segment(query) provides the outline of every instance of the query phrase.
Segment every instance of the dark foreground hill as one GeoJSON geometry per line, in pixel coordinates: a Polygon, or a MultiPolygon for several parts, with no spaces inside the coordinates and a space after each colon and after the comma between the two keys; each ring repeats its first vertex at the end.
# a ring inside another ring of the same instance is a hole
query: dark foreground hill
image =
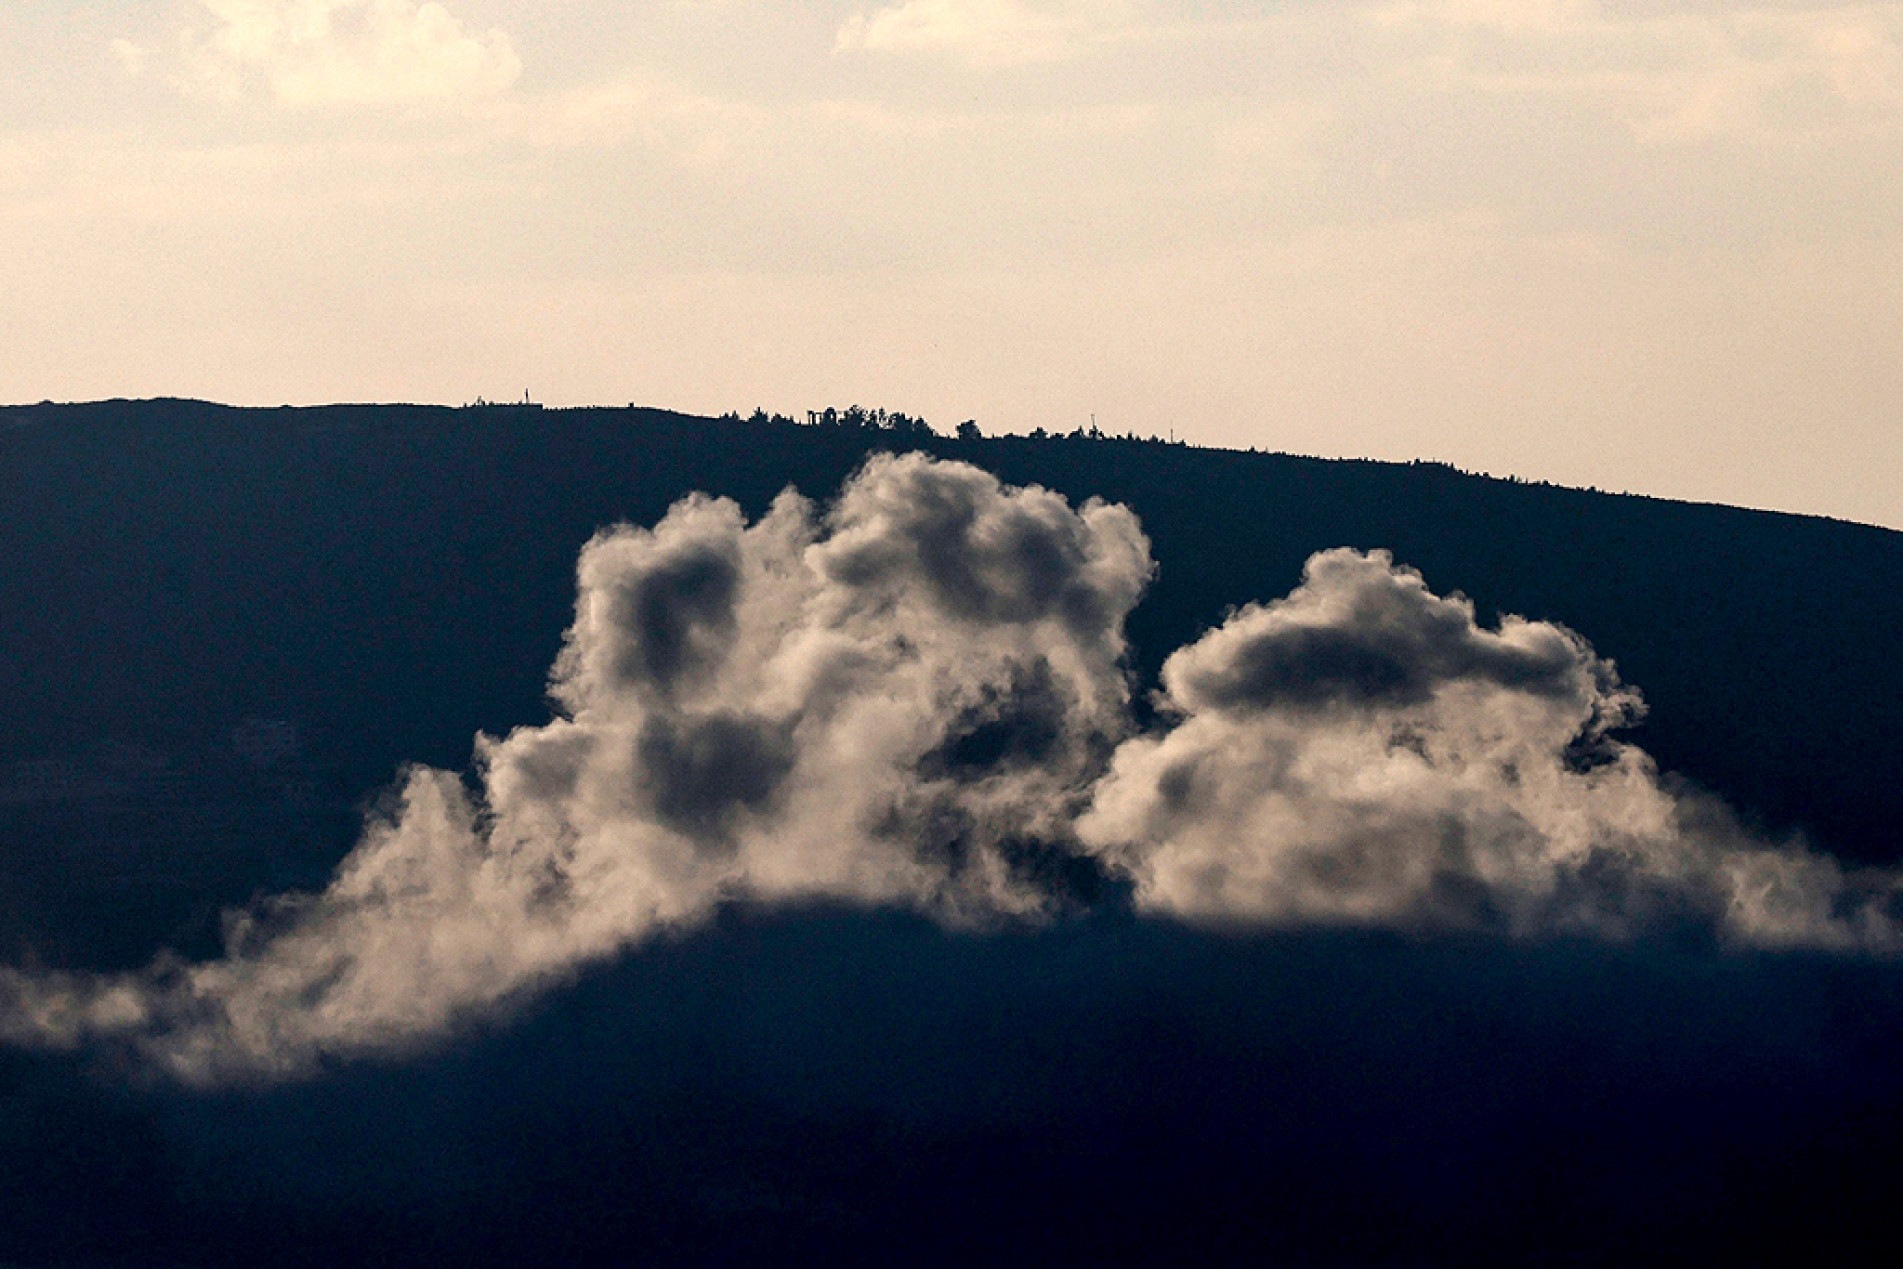
{"type": "Polygon", "coordinates": [[[161,941],[210,950],[219,910],[262,889],[318,884],[353,838],[363,803],[409,761],[463,767],[473,734],[544,720],[543,683],[572,609],[575,554],[594,530],[616,521],[651,522],[692,489],[731,496],[754,516],[786,485],[825,498],[871,450],[916,447],[982,464],[1006,480],[1127,503],[1141,515],[1161,570],[1130,628],[1142,677],[1235,604],[1286,594],[1310,552],[1331,546],[1388,547],[1440,591],[1464,590],[1487,621],[1502,612],[1560,621],[1580,631],[1646,694],[1652,713],[1634,737],[1668,770],[1716,791],[1772,832],[1798,831],[1853,862],[1903,858],[1903,782],[1893,778],[1903,718],[1903,534],[1834,521],[1507,482],[1433,466],[1334,461],[1106,439],[922,438],[863,429],[711,420],[652,410],[390,407],[239,409],[160,400],[0,410],[0,840],[0,918],[12,949],[77,963],[138,963],[161,941]],[[104,901],[124,914],[108,933],[86,914],[104,901]]]}
{"type": "MultiPolygon", "coordinates": [[[[1320,928],[1212,929],[1140,916],[1109,901],[1059,921],[959,932],[906,912],[727,905],[712,919],[591,963],[520,1008],[410,1055],[333,1060],[302,1082],[198,1088],[164,1082],[105,1043],[66,1054],[0,1047],[0,1264],[118,1266],[1061,1261],[1364,1264],[1888,1263],[1903,1150],[1903,965],[1870,956],[1739,950],[1662,937],[1624,943],[1320,928]]],[[[731,495],[755,515],[787,484],[824,497],[875,447],[914,446],[1140,512],[1162,571],[1131,624],[1140,676],[1238,602],[1285,594],[1313,549],[1382,546],[1481,609],[1565,621],[1614,658],[1654,705],[1636,736],[1670,770],[1720,792],[1771,830],[1800,829],[1847,860],[1897,860],[1903,534],[1817,520],[1505,483],[1426,466],[1343,463],[1109,440],[952,440],[691,418],[657,411],[382,408],[239,410],[182,401],[0,410],[0,966],[103,968],[216,952],[222,907],[324,880],[400,763],[467,764],[472,735],[547,719],[542,688],[572,608],[577,548],[602,524],[652,521],[689,489],[731,495]]]]}

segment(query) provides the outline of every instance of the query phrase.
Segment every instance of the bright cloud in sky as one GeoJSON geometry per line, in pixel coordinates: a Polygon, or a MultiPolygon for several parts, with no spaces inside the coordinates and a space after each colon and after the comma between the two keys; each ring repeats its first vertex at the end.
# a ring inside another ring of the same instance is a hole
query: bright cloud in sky
{"type": "Polygon", "coordinates": [[[839,29],[837,44],[841,50],[906,53],[952,53],[980,63],[1046,59],[1065,55],[1085,40],[1128,15],[1126,6],[1114,3],[1066,2],[1037,4],[1019,0],[906,0],[900,3],[854,14],[839,29]]]}
{"type": "Polygon", "coordinates": [[[1716,136],[1797,133],[1856,123],[1861,111],[1903,103],[1903,10],[1896,6],[1707,6],[1599,5],[1583,0],[1551,0],[1545,3],[1496,3],[1492,0],[1400,0],[1374,12],[1377,23],[1414,36],[1434,32],[1440,57],[1457,83],[1500,95],[1553,93],[1595,98],[1625,112],[1641,141],[1683,142],[1716,136]]]}
{"type": "Polygon", "coordinates": [[[181,84],[229,101],[256,84],[285,106],[302,107],[341,105],[368,106],[460,101],[491,96],[513,85],[522,68],[508,36],[498,29],[473,34],[443,4],[410,0],[201,0],[214,24],[204,37],[191,27],[184,32],[181,84]]]}
{"type": "Polygon", "coordinates": [[[1451,462],[1561,482],[1821,512],[1903,526],[1903,369],[1893,351],[1903,319],[1903,3],[1407,0],[1302,5],[1140,0],[823,0],[771,5],[702,0],[633,5],[597,0],[165,0],[146,7],[0,7],[0,225],[18,249],[0,258],[0,399],[178,394],[237,400],[464,399],[533,389],[552,403],[638,400],[702,411],[865,402],[1008,430],[1102,424],[1220,444],[1451,462]]]}

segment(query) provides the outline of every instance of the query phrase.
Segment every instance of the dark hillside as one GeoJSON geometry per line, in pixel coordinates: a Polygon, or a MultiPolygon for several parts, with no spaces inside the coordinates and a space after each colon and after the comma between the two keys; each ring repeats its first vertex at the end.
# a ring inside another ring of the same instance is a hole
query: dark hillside
{"type": "Polygon", "coordinates": [[[1644,690],[1653,711],[1638,738],[1666,767],[1717,791],[1774,830],[1798,828],[1849,859],[1898,860],[1903,783],[1893,777],[1903,713],[1903,534],[1846,523],[1497,481],[1434,466],[1339,462],[1118,440],[897,438],[892,432],[701,419],[656,410],[374,407],[260,410],[164,400],[0,409],[0,922],[12,951],[96,964],[140,962],[159,940],[210,950],[218,908],[265,888],[318,883],[353,837],[360,807],[406,761],[463,766],[472,735],[545,718],[542,685],[571,611],[576,550],[599,525],[653,520],[689,489],[731,495],[755,515],[785,485],[825,497],[869,450],[905,445],[980,463],[1007,480],[1129,503],[1143,518],[1162,571],[1131,625],[1142,674],[1236,603],[1285,594],[1309,552],[1334,545],[1389,548],[1440,591],[1464,590],[1482,610],[1558,620],[1577,628],[1644,690]],[[104,902],[124,917],[108,936],[85,914],[104,902]]]}

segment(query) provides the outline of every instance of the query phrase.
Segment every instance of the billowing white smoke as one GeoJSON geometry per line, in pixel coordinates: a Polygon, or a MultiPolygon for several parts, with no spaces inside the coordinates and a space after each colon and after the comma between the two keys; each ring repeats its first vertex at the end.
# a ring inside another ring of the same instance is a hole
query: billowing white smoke
{"type": "Polygon", "coordinates": [[[1043,489],[1007,490],[977,468],[910,457],[871,460],[825,517],[790,492],[750,528],[734,503],[691,496],[651,531],[622,527],[597,535],[580,557],[578,613],[551,683],[560,718],[477,744],[479,800],[452,774],[422,768],[409,774],[395,815],[371,828],[321,896],[287,898],[234,921],[224,959],[116,980],[10,976],[9,1034],[58,1041],[122,1034],[187,1080],[299,1072],[326,1054],[404,1049],[668,924],[695,920],[727,896],[825,896],[921,906],[956,922],[1038,910],[1048,898],[1022,860],[1064,839],[1092,777],[1127,724],[1122,625],[1152,572],[1147,543],[1129,511],[1092,502],[1078,511],[1043,489]]]}
{"type": "Polygon", "coordinates": [[[1123,744],[1078,828],[1085,842],[1135,875],[1142,906],[1191,918],[1257,922],[1357,922],[1490,929],[1521,934],[1575,931],[1624,936],[1690,923],[1735,940],[1765,945],[1886,946],[1894,933],[1878,909],[1894,882],[1860,899],[1832,861],[1794,849],[1774,850],[1750,842],[1718,804],[1667,792],[1647,754],[1609,734],[1642,714],[1641,699],[1571,630],[1508,616],[1496,632],[1480,628],[1468,600],[1435,596],[1418,573],[1395,565],[1388,553],[1342,550],[1311,557],[1298,590],[1269,606],[1249,606],[1164,664],[1162,705],[1173,726],[1123,744]]]}
{"type": "Polygon", "coordinates": [[[650,531],[623,526],[599,535],[581,554],[577,617],[552,679],[557,719],[477,744],[478,797],[456,775],[422,768],[408,774],[395,813],[372,826],[322,895],[284,897],[232,919],[224,958],[122,976],[0,975],[0,1035],[25,1044],[121,1041],[188,1082],[298,1075],[330,1057],[411,1049],[665,927],[697,921],[726,898],[822,897],[919,907],[958,925],[1047,913],[1065,902],[1059,879],[1080,863],[1132,880],[1142,909],[1201,921],[1364,923],[1623,935],[1687,921],[1742,943],[1889,948],[1888,876],[1858,893],[1827,859],[1750,843],[1719,810],[1665,792],[1645,754],[1610,736],[1641,704],[1571,631],[1514,618],[1486,632],[1465,600],[1440,598],[1382,553],[1324,552],[1288,599],[1244,610],[1166,663],[1157,728],[1132,736],[1122,626],[1152,573],[1147,542],[1127,509],[1004,486],[977,468],[915,456],[873,458],[824,515],[790,492],[751,527],[732,502],[692,496],[650,531]]]}

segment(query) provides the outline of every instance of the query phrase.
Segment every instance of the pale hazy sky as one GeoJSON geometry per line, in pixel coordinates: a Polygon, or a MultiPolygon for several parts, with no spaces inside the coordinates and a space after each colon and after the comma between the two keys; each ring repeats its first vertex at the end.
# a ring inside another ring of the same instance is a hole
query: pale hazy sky
{"type": "Polygon", "coordinates": [[[443,0],[0,0],[0,401],[181,394],[244,403],[535,396],[552,404],[641,402],[697,411],[866,403],[1007,431],[1080,424],[1311,453],[1436,458],[1502,474],[1903,524],[1903,5],[1637,0],[1240,0],[786,0],[443,0]]]}

